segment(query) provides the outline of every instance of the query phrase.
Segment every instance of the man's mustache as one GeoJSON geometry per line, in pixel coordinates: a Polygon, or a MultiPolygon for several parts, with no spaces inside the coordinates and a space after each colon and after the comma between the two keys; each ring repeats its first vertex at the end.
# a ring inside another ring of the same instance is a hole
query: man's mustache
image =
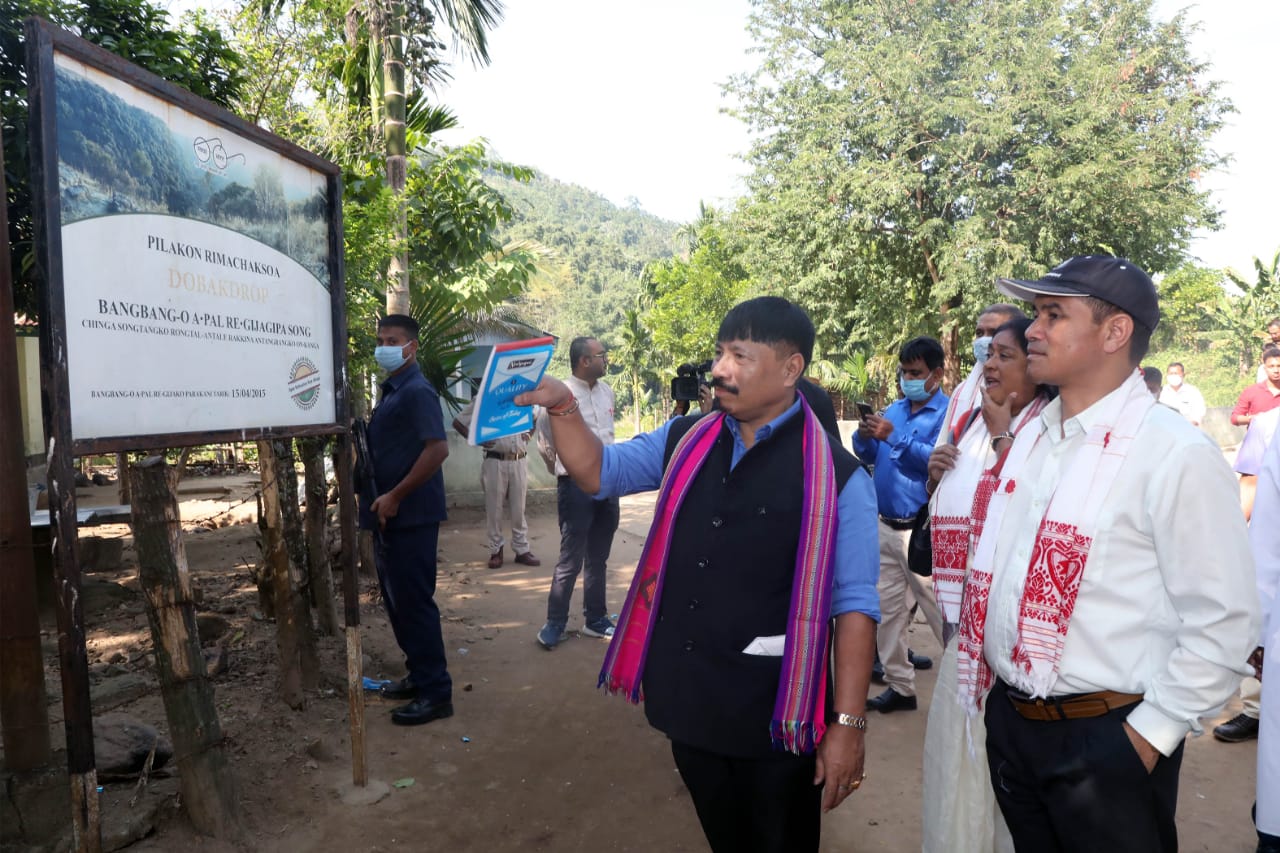
{"type": "Polygon", "coordinates": [[[718,388],[728,393],[735,394],[735,395],[739,393],[739,389],[735,386],[730,385],[726,383],[718,377],[712,377],[709,384],[712,388],[718,388]]]}

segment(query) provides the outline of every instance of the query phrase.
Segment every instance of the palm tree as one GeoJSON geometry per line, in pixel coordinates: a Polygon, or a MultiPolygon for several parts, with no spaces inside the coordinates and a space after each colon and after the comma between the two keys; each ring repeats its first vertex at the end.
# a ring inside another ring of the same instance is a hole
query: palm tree
{"type": "MultiPolygon", "coordinates": [[[[428,109],[424,93],[430,85],[449,79],[447,69],[439,55],[448,46],[436,33],[441,24],[448,32],[448,38],[463,56],[478,64],[489,64],[487,32],[501,20],[502,0],[352,0],[341,23],[347,50],[337,76],[349,102],[368,105],[374,137],[380,137],[387,183],[396,198],[395,241],[399,248],[389,264],[386,313],[410,313],[410,296],[406,202],[403,198],[407,175],[407,155],[415,146],[412,131],[428,135],[449,113],[428,109]]],[[[283,12],[289,0],[255,0],[262,20],[275,19],[283,12]]],[[[296,0],[298,5],[321,17],[331,8],[324,0],[296,0]]]]}
{"type": "Polygon", "coordinates": [[[645,384],[657,380],[652,368],[652,336],[640,321],[638,308],[629,308],[624,313],[622,327],[619,332],[619,344],[614,348],[612,360],[614,365],[621,368],[631,391],[632,399],[632,413],[635,433],[640,433],[641,401],[646,397],[645,384]]]}
{"type": "Polygon", "coordinates": [[[410,300],[406,213],[403,197],[407,174],[408,136],[406,122],[408,95],[406,88],[406,62],[413,58],[419,90],[445,74],[437,60],[437,50],[441,45],[431,37],[436,25],[442,19],[452,33],[455,45],[476,62],[487,65],[489,61],[486,31],[500,20],[502,7],[499,0],[362,0],[357,0],[348,13],[348,33],[361,31],[359,26],[351,27],[352,15],[363,15],[367,36],[363,43],[368,52],[371,88],[370,101],[377,128],[378,104],[382,104],[381,128],[386,160],[385,165],[388,186],[400,201],[395,220],[396,235],[402,247],[393,258],[388,271],[387,313],[408,313],[410,300]],[[407,32],[421,33],[418,41],[409,42],[407,32]]]}
{"type": "Polygon", "coordinates": [[[1230,293],[1224,288],[1216,301],[1203,305],[1215,320],[1219,330],[1209,334],[1213,339],[1210,348],[1233,347],[1237,348],[1237,366],[1241,377],[1248,376],[1260,351],[1266,322],[1280,312],[1280,252],[1276,252],[1268,267],[1258,258],[1253,258],[1255,281],[1249,281],[1240,273],[1232,269],[1225,270],[1225,275],[1240,293],[1230,293]]]}

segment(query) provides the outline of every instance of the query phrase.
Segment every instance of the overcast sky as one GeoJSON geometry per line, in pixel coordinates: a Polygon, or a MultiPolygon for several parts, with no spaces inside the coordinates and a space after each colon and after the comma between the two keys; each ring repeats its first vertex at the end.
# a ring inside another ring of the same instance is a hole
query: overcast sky
{"type": "MultiPolygon", "coordinates": [[[[553,178],[585,186],[622,205],[634,196],[647,211],[681,223],[696,217],[699,201],[722,202],[740,195],[747,135],[741,122],[722,114],[721,83],[755,64],[745,30],[749,0],[653,0],[645,4],[602,3],[597,0],[508,0],[504,21],[491,36],[492,65],[477,70],[460,63],[441,97],[460,117],[463,127],[447,136],[453,143],[484,136],[504,159],[534,167],[553,178]]],[[[1254,254],[1269,262],[1280,244],[1274,209],[1280,198],[1280,169],[1273,151],[1280,125],[1274,92],[1280,73],[1274,34],[1280,30],[1280,4],[1255,0],[1221,0],[1190,6],[1191,17],[1204,23],[1193,43],[1197,54],[1209,60],[1239,111],[1214,144],[1236,158],[1228,170],[1205,179],[1225,213],[1225,230],[1197,240],[1191,249],[1205,264],[1250,269],[1254,254]]],[[[1165,18],[1186,3],[1156,0],[1157,14],[1165,18]]]]}

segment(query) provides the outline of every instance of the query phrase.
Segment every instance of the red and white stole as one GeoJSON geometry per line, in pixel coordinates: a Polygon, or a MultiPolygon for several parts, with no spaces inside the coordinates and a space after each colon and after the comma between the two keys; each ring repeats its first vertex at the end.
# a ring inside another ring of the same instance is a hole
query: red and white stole
{"type": "MultiPolygon", "coordinates": [[[[1035,696],[1047,696],[1056,681],[1060,658],[1101,510],[1118,475],[1140,425],[1155,402],[1136,370],[1114,393],[1102,401],[1082,444],[1063,465],[1061,477],[1040,519],[1018,610],[1017,639],[1011,658],[1020,675],[1017,686],[1035,696]]],[[[971,714],[976,712],[995,679],[983,654],[984,632],[998,541],[1010,500],[1022,481],[1030,489],[1038,472],[1028,468],[1027,461],[1038,442],[1044,439],[1044,428],[1023,430],[1014,441],[999,477],[988,484],[992,487],[990,505],[963,593],[958,634],[959,700],[971,714]]],[[[1021,523],[1024,519],[1012,518],[1008,523],[1021,523]]]]}
{"type": "Polygon", "coordinates": [[[963,429],[963,419],[981,405],[981,391],[985,386],[982,363],[977,363],[969,374],[951,394],[941,429],[935,443],[935,447],[948,443],[958,443],[959,432],[963,429]]]}
{"type": "MultiPolygon", "coordinates": [[[[979,410],[975,409],[957,421],[955,442],[959,451],[955,467],[943,476],[932,499],[930,526],[933,560],[933,590],[945,622],[958,624],[967,570],[986,519],[989,502],[1003,457],[992,460],[989,432],[979,410]]],[[[1012,420],[1011,431],[1017,434],[1037,417],[1047,403],[1046,397],[1037,396],[1012,420]]]]}

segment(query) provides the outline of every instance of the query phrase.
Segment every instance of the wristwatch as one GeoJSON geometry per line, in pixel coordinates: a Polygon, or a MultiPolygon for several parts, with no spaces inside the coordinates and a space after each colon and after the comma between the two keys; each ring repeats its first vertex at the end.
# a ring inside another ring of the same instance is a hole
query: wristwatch
{"type": "Polygon", "coordinates": [[[865,731],[867,727],[867,721],[865,716],[855,716],[844,713],[839,713],[835,715],[833,722],[838,725],[850,727],[865,731]]]}
{"type": "Polygon", "coordinates": [[[1009,431],[1006,431],[992,437],[990,442],[992,450],[998,452],[997,443],[1001,440],[1008,439],[1012,442],[1016,438],[1015,434],[1009,431]]]}

